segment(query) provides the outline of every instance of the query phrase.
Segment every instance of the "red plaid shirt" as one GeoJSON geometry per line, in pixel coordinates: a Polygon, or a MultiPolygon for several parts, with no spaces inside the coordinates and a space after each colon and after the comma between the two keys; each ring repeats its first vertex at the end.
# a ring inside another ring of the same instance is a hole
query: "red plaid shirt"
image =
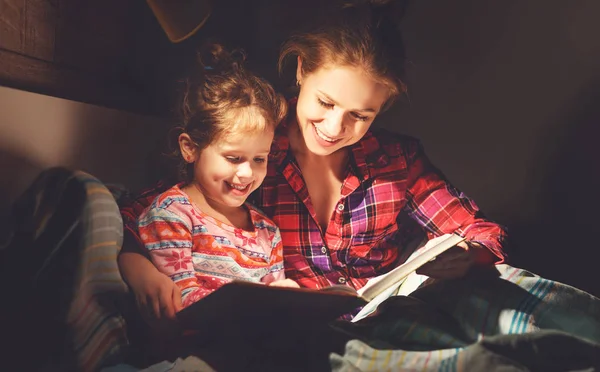
{"type": "MultiPolygon", "coordinates": [[[[370,130],[359,142],[352,146],[349,171],[343,183],[341,194],[326,231],[321,231],[300,169],[288,146],[287,125],[282,124],[277,130],[269,159],[267,175],[262,185],[252,196],[251,201],[279,226],[284,247],[285,277],[295,280],[303,287],[320,288],[336,284],[347,284],[357,289],[363,286],[368,279],[386,272],[406,260],[411,252],[406,248],[409,243],[422,236],[424,231],[431,237],[456,231],[471,241],[485,245],[501,262],[506,258],[501,246],[507,235],[502,227],[485,219],[474,202],[447,182],[441,173],[431,165],[417,140],[382,130],[370,130]]],[[[162,184],[146,193],[122,210],[126,226],[135,235],[135,219],[156,196],[171,185],[162,184]]]]}

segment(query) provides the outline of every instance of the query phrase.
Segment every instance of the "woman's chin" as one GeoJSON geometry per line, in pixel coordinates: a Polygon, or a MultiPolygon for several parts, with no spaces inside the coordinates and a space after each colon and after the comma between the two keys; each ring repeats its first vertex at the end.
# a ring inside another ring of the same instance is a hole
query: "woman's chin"
{"type": "Polygon", "coordinates": [[[315,141],[306,141],[308,150],[311,154],[319,156],[327,156],[332,154],[340,148],[340,146],[339,145],[331,146],[323,146],[318,143],[315,141]]]}

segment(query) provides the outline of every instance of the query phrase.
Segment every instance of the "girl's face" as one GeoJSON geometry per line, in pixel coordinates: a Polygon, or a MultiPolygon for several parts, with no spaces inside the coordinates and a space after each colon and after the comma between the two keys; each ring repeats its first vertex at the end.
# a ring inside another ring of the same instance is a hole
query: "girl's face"
{"type": "MultiPolygon", "coordinates": [[[[250,194],[260,186],[266,176],[268,155],[274,135],[273,131],[269,130],[264,132],[252,134],[225,135],[216,141],[200,151],[196,150],[193,155],[195,160],[194,169],[194,179],[204,198],[214,209],[224,213],[231,207],[238,207],[242,205],[250,194]]],[[[182,147],[182,153],[186,153],[182,147]]]]}
{"type": "Polygon", "coordinates": [[[364,73],[362,69],[345,66],[326,66],[312,73],[303,75],[301,71],[302,62],[298,58],[297,78],[301,85],[297,105],[297,116],[298,124],[308,150],[316,155],[327,156],[344,147],[353,145],[361,139],[368,130],[383,105],[389,96],[389,90],[382,84],[378,83],[364,73]]]}

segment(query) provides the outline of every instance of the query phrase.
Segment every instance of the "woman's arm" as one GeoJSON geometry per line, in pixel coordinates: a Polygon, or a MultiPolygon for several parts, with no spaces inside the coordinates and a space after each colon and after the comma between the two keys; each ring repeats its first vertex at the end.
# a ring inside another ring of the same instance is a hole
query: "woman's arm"
{"type": "Polygon", "coordinates": [[[134,294],[138,308],[141,314],[147,322],[152,323],[159,319],[175,319],[175,313],[182,308],[181,301],[181,293],[179,287],[167,276],[159,271],[150,260],[148,256],[142,250],[144,248],[130,230],[125,229],[123,248],[118,258],[119,269],[124,280],[128,285],[134,294]]]}
{"type": "Polygon", "coordinates": [[[506,239],[506,231],[499,225],[485,218],[474,201],[452,186],[444,177],[430,162],[420,146],[416,145],[409,162],[407,201],[406,209],[411,217],[427,230],[436,235],[440,235],[457,231],[466,237],[467,242],[458,245],[457,249],[451,250],[423,268],[418,272],[435,277],[455,277],[464,275],[473,264],[483,264],[502,263],[506,258],[503,248],[503,244],[506,239]]]}

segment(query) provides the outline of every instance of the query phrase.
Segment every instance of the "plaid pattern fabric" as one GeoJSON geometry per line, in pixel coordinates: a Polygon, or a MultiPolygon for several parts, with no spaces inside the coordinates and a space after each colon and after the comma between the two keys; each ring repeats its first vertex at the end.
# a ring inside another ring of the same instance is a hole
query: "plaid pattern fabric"
{"type": "MultiPolygon", "coordinates": [[[[428,160],[419,142],[413,138],[381,130],[371,130],[356,144],[352,146],[348,173],[343,183],[340,198],[326,231],[321,231],[299,167],[289,148],[287,129],[291,122],[278,127],[269,157],[268,172],[262,186],[249,199],[279,226],[284,247],[285,276],[308,288],[321,288],[336,284],[346,284],[358,289],[370,278],[388,271],[406,260],[412,252],[408,247],[411,242],[422,239],[424,230],[430,237],[457,232],[471,241],[481,243],[498,257],[498,264],[506,259],[502,246],[507,234],[502,227],[485,219],[475,202],[452,186],[428,160]]],[[[147,191],[122,210],[127,231],[137,237],[135,220],[157,195],[167,189],[168,185],[164,182],[147,191]]]]}
{"type": "Polygon", "coordinates": [[[405,261],[412,252],[408,249],[409,243],[422,238],[423,230],[431,237],[457,231],[471,241],[481,243],[493,252],[501,263],[506,258],[501,248],[506,235],[502,227],[485,219],[474,202],[452,186],[428,160],[417,140],[382,130],[370,130],[351,150],[351,159],[338,203],[326,231],[321,231],[299,167],[289,148],[286,124],[278,129],[269,159],[268,172],[262,187],[255,193],[254,202],[281,228],[287,277],[295,280],[305,287],[317,288],[347,283],[357,289],[363,286],[369,278],[379,275],[405,261]]]}

